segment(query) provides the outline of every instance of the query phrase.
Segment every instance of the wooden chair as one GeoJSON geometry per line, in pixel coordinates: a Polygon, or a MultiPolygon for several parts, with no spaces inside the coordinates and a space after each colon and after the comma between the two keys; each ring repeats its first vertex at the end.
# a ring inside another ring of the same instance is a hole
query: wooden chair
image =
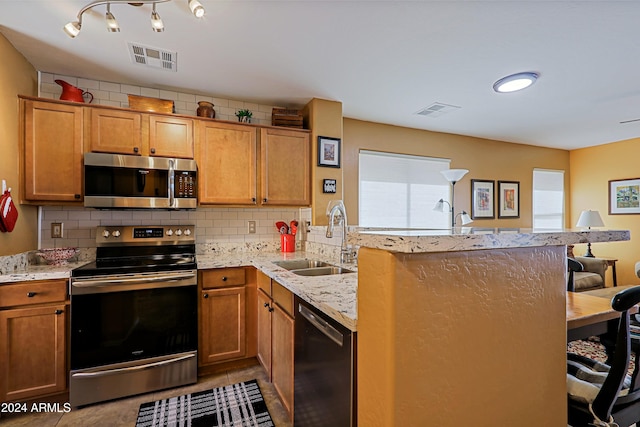
{"type": "Polygon", "coordinates": [[[613,297],[611,304],[613,309],[620,312],[620,317],[614,351],[609,366],[590,359],[570,353],[567,354],[568,422],[572,427],[603,426],[614,426],[627,427],[640,422],[640,378],[638,374],[640,364],[636,363],[632,376],[628,375],[631,350],[630,323],[629,309],[640,302],[640,285],[622,290],[613,297]]]}

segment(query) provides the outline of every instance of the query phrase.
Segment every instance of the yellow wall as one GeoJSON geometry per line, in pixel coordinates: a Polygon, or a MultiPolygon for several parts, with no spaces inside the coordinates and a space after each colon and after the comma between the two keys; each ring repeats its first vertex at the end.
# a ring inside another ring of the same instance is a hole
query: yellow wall
{"type": "MultiPolygon", "coordinates": [[[[470,171],[455,187],[455,211],[465,210],[471,215],[471,179],[514,181],[520,181],[520,219],[497,219],[497,205],[496,209],[496,219],[477,219],[471,225],[475,227],[532,227],[532,177],[534,168],[561,170],[565,171],[565,191],[569,193],[569,151],[497,141],[400,127],[350,119],[344,119],[344,198],[351,225],[358,223],[358,154],[361,149],[426,156],[451,159],[451,168],[462,168],[470,171]]],[[[566,218],[569,218],[569,201],[565,205],[566,218]]],[[[495,187],[497,199],[497,181],[495,187]]]]}
{"type": "MultiPolygon", "coordinates": [[[[635,275],[635,263],[640,260],[640,215],[608,215],[608,196],[609,180],[640,178],[640,169],[638,164],[640,156],[640,138],[628,140],[577,150],[570,151],[570,177],[572,185],[569,195],[572,211],[570,223],[575,225],[582,210],[589,209],[598,210],[607,229],[626,229],[631,231],[631,240],[626,242],[600,243],[592,244],[592,251],[595,256],[613,257],[619,259],[616,267],[618,285],[640,284],[640,280],[635,275]]],[[[576,245],[574,252],[578,255],[583,254],[586,249],[586,245],[576,245]]],[[[607,285],[612,285],[609,277],[607,285]]]]}
{"type": "Polygon", "coordinates": [[[0,34],[0,55],[3,59],[3,64],[0,68],[0,146],[2,150],[0,157],[0,180],[5,179],[12,191],[19,215],[15,228],[12,233],[0,233],[0,256],[16,254],[37,248],[37,208],[33,206],[17,205],[17,200],[20,193],[19,170],[19,133],[18,94],[37,95],[37,74],[33,66],[0,34]]]}

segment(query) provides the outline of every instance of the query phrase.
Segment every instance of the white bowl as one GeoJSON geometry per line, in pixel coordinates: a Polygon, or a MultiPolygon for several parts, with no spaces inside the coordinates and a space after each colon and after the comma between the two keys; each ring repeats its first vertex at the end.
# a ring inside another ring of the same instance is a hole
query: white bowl
{"type": "Polygon", "coordinates": [[[40,249],[36,254],[40,256],[50,265],[63,265],[67,264],[69,259],[76,255],[77,251],[77,248],[68,247],[66,248],[54,248],[40,249]]]}

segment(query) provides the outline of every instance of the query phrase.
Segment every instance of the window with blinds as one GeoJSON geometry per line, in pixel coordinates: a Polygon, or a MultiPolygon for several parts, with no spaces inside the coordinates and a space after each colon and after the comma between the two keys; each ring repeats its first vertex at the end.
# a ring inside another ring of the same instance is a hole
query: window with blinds
{"type": "Polygon", "coordinates": [[[533,174],[533,228],[540,229],[564,229],[564,171],[534,169],[533,174]]]}
{"type": "Polygon", "coordinates": [[[359,154],[359,213],[358,224],[362,227],[425,228],[447,228],[450,221],[450,214],[432,210],[439,199],[450,201],[450,183],[441,175],[440,170],[449,169],[450,160],[418,156],[386,153],[362,150],[359,154]]]}

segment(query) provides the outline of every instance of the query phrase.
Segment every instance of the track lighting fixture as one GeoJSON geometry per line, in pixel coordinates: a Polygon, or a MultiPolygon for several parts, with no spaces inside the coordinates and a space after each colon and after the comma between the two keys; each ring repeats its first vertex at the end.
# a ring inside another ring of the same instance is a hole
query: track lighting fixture
{"type": "MultiPolygon", "coordinates": [[[[81,8],[77,15],[77,20],[67,23],[63,28],[65,32],[69,37],[74,38],[79,34],[82,27],[83,14],[87,11],[97,6],[106,4],[107,8],[105,16],[107,28],[108,32],[119,32],[120,28],[114,16],[111,12],[111,4],[128,4],[132,6],[141,6],[147,4],[152,4],[151,22],[153,31],[158,32],[164,31],[164,24],[160,16],[156,10],[157,3],[164,3],[173,0],[135,0],[135,2],[131,0],[96,0],[81,8]]],[[[189,8],[196,18],[202,18],[205,14],[205,10],[201,3],[197,0],[187,0],[189,8]]]]}
{"type": "Polygon", "coordinates": [[[109,32],[119,32],[120,30],[119,26],[113,14],[111,13],[110,8],[110,3],[107,3],[107,7],[106,18],[107,28],[109,32]]]}
{"type": "Polygon", "coordinates": [[[153,31],[157,32],[161,32],[164,31],[164,25],[162,20],[156,10],[156,5],[154,2],[151,17],[151,22],[153,31]]]}

